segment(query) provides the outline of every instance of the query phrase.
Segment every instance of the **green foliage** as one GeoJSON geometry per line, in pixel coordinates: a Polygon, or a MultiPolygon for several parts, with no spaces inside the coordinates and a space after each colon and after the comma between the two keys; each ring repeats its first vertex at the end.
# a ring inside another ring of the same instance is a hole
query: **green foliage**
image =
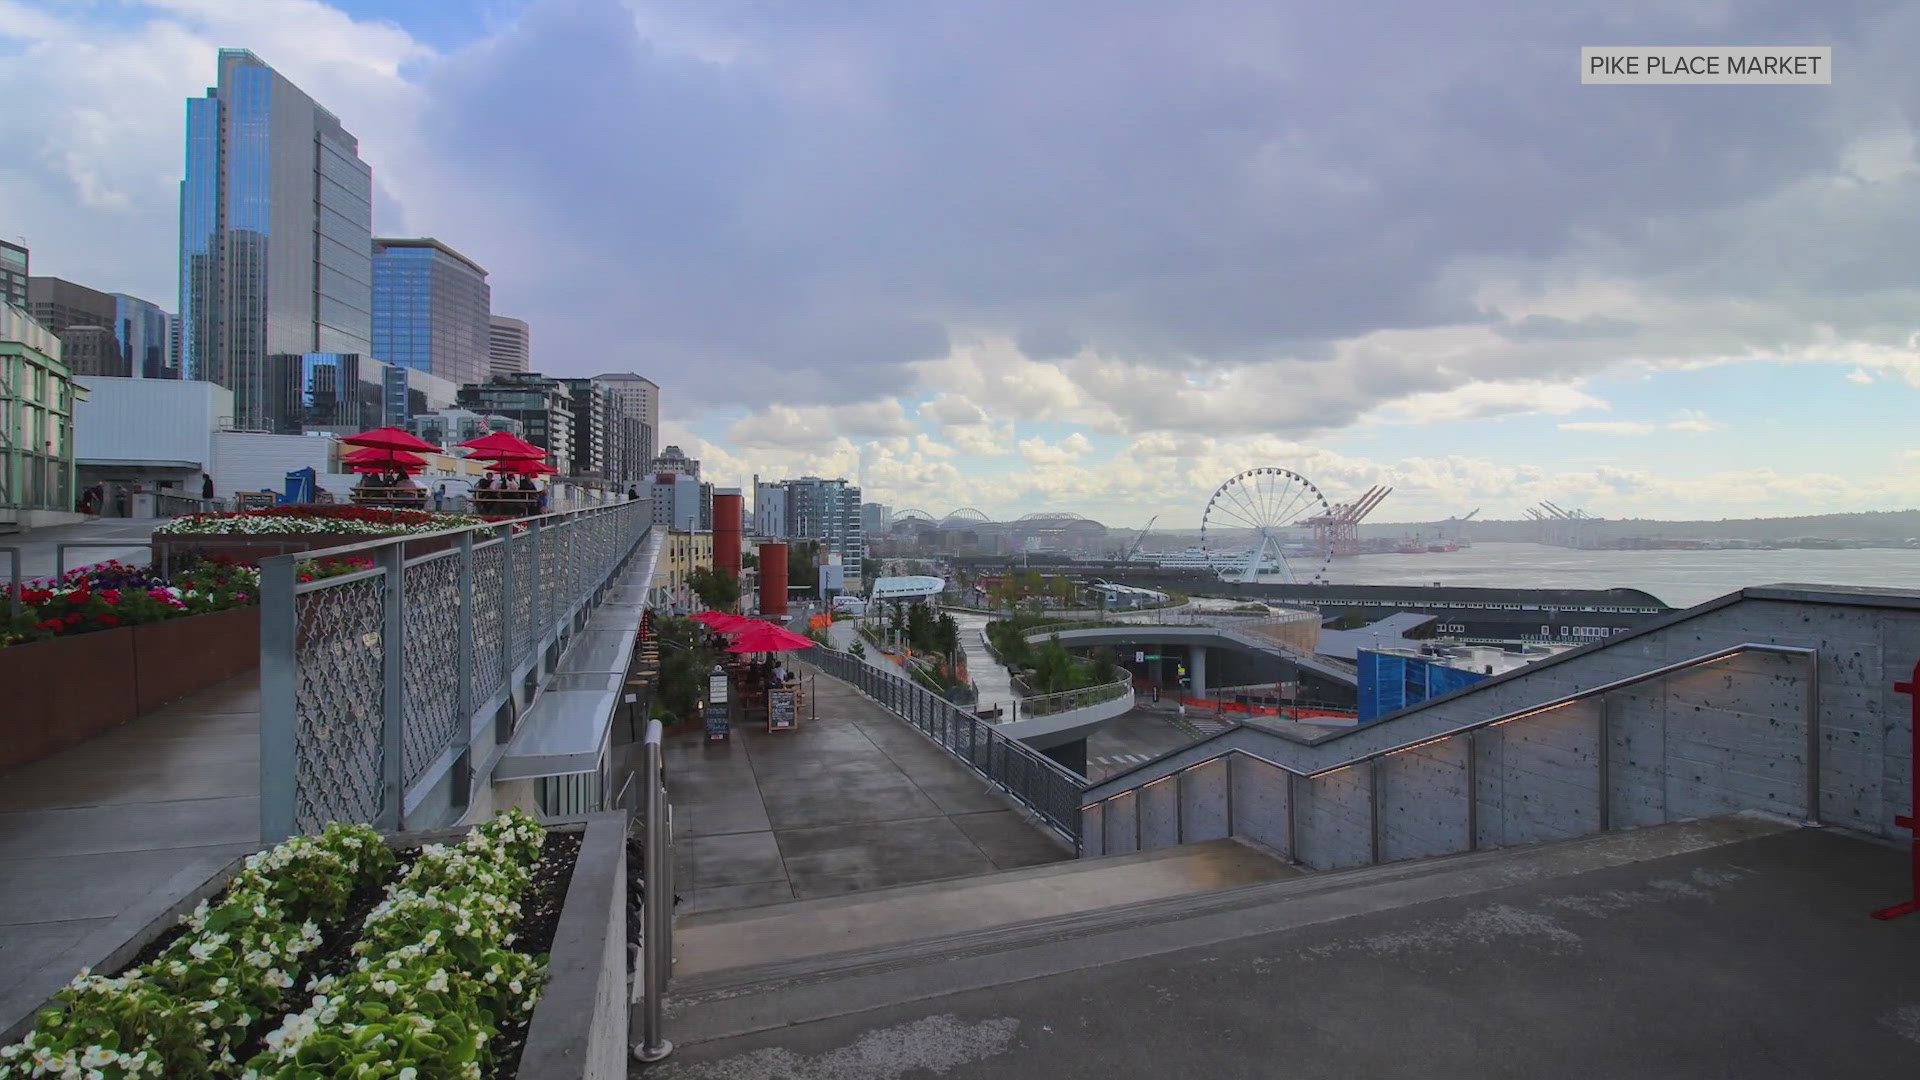
{"type": "Polygon", "coordinates": [[[737,577],[729,571],[715,567],[700,567],[689,573],[688,584],[706,606],[714,610],[731,612],[736,608],[740,595],[740,585],[737,577]]]}
{"type": "Polygon", "coordinates": [[[818,593],[818,568],[820,564],[820,542],[816,540],[796,540],[789,543],[788,550],[788,582],[790,589],[797,590],[797,596],[812,597],[818,593]]]}
{"type": "Polygon", "coordinates": [[[709,636],[707,629],[689,618],[662,618],[656,620],[656,630],[661,642],[661,669],[656,700],[670,719],[695,719],[707,679],[720,654],[719,650],[708,644],[709,636]]]}

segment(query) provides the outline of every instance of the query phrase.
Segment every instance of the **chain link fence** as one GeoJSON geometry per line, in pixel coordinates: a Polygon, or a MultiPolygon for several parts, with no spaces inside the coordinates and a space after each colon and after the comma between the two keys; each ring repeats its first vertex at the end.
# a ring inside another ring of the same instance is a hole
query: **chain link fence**
{"type": "Polygon", "coordinates": [[[1080,806],[1085,780],[1037,751],[996,731],[992,723],[981,719],[910,680],[880,670],[860,658],[822,646],[806,651],[804,658],[825,673],[852,684],[888,710],[920,729],[996,786],[1027,807],[1078,848],[1080,841],[1080,806]]]}
{"type": "MultiPolygon", "coordinates": [[[[263,743],[261,769],[263,839],[317,831],[332,820],[367,822],[392,831],[403,827],[407,802],[454,774],[453,799],[464,800],[471,778],[470,749],[476,737],[501,711],[518,675],[533,666],[547,646],[565,634],[647,536],[651,504],[633,501],[510,522],[346,545],[323,554],[371,556],[375,569],[307,582],[296,580],[295,563],[313,552],[265,559],[261,574],[263,743]]],[[[501,725],[495,739],[503,743],[512,732],[501,725]]]]}

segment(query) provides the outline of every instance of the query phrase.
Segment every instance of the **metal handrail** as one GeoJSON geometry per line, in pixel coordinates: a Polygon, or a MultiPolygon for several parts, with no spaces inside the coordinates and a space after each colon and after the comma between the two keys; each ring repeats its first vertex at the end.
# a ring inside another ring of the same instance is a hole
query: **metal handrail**
{"type": "Polygon", "coordinates": [[[642,1062],[658,1061],[672,1052],[672,1043],[664,1037],[664,993],[672,971],[673,860],[670,815],[664,777],[663,725],[657,720],[649,720],[643,741],[642,778],[646,807],[644,824],[641,970],[637,973],[643,994],[641,1014],[642,1040],[631,1048],[633,1057],[642,1062]]]}
{"type": "Polygon", "coordinates": [[[1124,675],[1109,683],[1040,695],[1024,696],[1019,699],[1019,705],[1022,712],[1029,716],[1051,715],[1055,713],[1096,704],[1123,696],[1132,690],[1132,675],[1124,675]],[[1072,702],[1062,709],[1054,706],[1065,702],[1072,702]]]}
{"type": "MultiPolygon", "coordinates": [[[[1808,690],[1807,753],[1809,820],[1817,820],[1819,801],[1819,769],[1818,648],[1747,642],[1731,646],[1578,691],[1541,703],[1360,755],[1316,769],[1305,770],[1236,748],[1176,771],[1182,771],[1232,753],[1244,753],[1300,779],[1309,780],[1393,755],[1550,711],[1652,680],[1714,663],[1749,651],[1802,657],[1812,661],[1808,690]]],[[[1117,792],[1082,806],[1083,811],[1132,791],[1117,792]]],[[[1150,761],[1128,772],[1139,772],[1155,763],[1150,761]]],[[[1126,773],[1102,781],[1101,786],[1126,773]]]]}

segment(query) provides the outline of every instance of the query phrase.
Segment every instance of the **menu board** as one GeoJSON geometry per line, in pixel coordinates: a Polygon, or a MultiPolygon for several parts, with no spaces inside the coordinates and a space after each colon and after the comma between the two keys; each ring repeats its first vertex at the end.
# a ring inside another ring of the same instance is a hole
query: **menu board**
{"type": "Polygon", "coordinates": [[[705,711],[706,736],[709,741],[727,740],[730,736],[729,706],[723,701],[708,704],[705,711]]]}
{"type": "Polygon", "coordinates": [[[796,694],[790,690],[772,690],[767,694],[768,700],[769,730],[782,730],[794,728],[797,724],[796,707],[796,694]]]}

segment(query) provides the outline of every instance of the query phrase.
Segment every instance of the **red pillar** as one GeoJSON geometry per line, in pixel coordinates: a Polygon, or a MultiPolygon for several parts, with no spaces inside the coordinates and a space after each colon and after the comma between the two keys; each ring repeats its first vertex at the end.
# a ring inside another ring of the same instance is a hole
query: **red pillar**
{"type": "Polygon", "coordinates": [[[762,543],[758,551],[759,567],[760,615],[765,616],[783,616],[787,614],[788,604],[788,564],[787,545],[783,543],[762,543]]]}
{"type": "Polygon", "coordinates": [[[743,511],[743,496],[739,494],[717,494],[713,495],[713,547],[715,567],[737,576],[741,569],[741,542],[743,511]]]}

